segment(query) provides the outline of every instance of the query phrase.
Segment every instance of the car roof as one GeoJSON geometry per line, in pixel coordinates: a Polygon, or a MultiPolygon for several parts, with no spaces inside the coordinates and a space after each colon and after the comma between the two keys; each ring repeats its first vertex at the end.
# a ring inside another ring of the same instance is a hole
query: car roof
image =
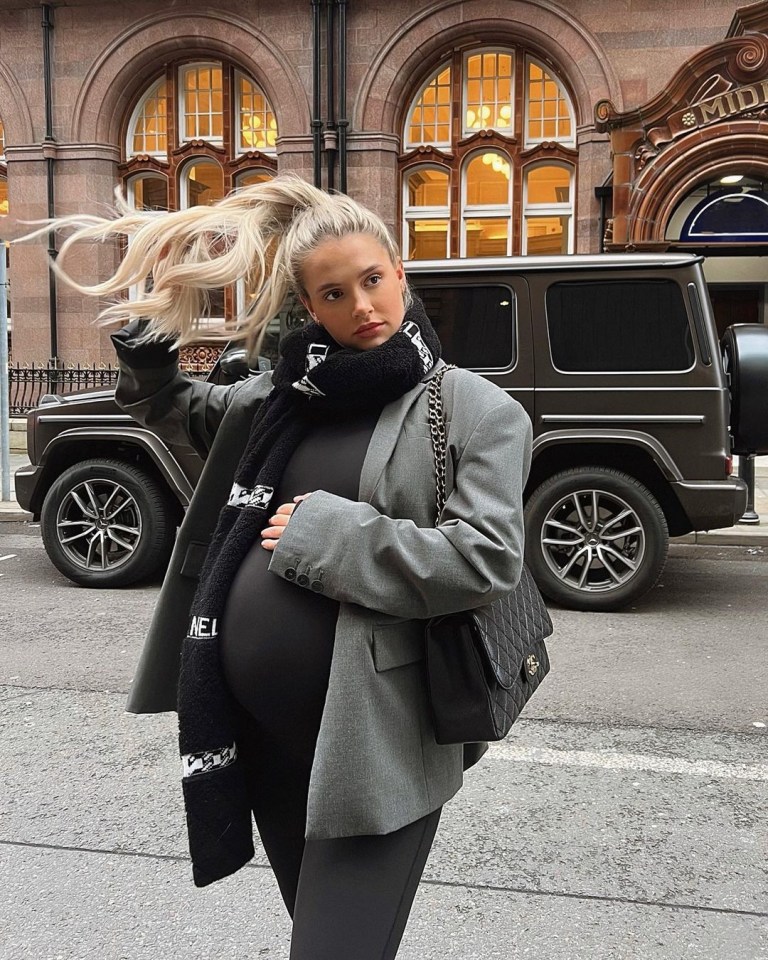
{"type": "Polygon", "coordinates": [[[701,256],[684,253],[618,253],[611,254],[479,258],[466,258],[446,260],[428,260],[404,261],[404,269],[412,274],[425,273],[510,272],[559,271],[593,269],[621,269],[685,267],[703,261],[701,256]]]}

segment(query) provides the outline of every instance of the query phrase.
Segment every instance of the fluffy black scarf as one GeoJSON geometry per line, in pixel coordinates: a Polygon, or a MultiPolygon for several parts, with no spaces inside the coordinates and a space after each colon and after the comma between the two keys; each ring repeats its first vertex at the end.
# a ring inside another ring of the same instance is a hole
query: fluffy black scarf
{"type": "Polygon", "coordinates": [[[382,408],[415,386],[432,369],[440,355],[440,343],[418,299],[408,310],[400,330],[382,345],[363,352],[339,347],[322,328],[313,322],[285,338],[273,378],[273,389],[256,413],[227,504],[222,508],[192,605],[189,631],[183,645],[178,696],[179,740],[183,766],[183,788],[195,885],[204,886],[237,870],[254,856],[251,814],[243,773],[237,758],[233,704],[220,667],[217,637],[229,590],[237,570],[279,504],[271,502],[290,457],[315,420],[382,408]]]}

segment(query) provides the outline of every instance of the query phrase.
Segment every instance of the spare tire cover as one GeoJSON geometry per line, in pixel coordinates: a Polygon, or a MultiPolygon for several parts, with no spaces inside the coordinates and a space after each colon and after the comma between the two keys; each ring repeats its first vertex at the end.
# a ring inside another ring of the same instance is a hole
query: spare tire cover
{"type": "Polygon", "coordinates": [[[736,324],[727,328],[722,341],[724,370],[729,380],[731,393],[731,411],[730,426],[734,441],[734,453],[738,455],[768,455],[768,327],[761,324],[736,324]]]}

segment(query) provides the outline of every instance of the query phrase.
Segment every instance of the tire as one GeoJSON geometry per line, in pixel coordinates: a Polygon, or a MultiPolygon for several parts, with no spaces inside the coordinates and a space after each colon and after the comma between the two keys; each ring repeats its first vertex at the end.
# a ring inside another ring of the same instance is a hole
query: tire
{"type": "Polygon", "coordinates": [[[46,552],[55,567],[69,579],[83,586],[109,588],[126,586],[153,575],[168,562],[175,537],[175,520],[171,503],[161,484],[152,476],[135,466],[117,460],[95,459],[82,462],[64,471],[47,493],[41,512],[41,533],[46,552]]]}
{"type": "Polygon", "coordinates": [[[665,564],[668,550],[669,536],[666,520],[658,502],[644,485],[629,475],[614,469],[599,467],[583,467],[560,472],[543,483],[533,492],[526,505],[526,559],[539,588],[546,597],[567,608],[589,611],[607,611],[621,608],[639,599],[656,584],[665,564]]]}

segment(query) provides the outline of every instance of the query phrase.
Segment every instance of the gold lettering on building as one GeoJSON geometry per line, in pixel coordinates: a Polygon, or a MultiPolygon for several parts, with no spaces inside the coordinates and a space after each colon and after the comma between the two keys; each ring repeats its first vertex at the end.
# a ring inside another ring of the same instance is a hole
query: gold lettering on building
{"type": "Polygon", "coordinates": [[[727,114],[724,102],[722,96],[716,98],[710,102],[703,102],[698,105],[701,115],[700,123],[703,124],[714,118],[724,118],[727,114]]]}
{"type": "MultiPolygon", "coordinates": [[[[739,111],[746,111],[758,105],[760,101],[758,93],[754,86],[740,87],[736,92],[736,96],[738,100],[738,107],[739,111]]],[[[763,85],[766,85],[764,80],[763,85]]]]}

